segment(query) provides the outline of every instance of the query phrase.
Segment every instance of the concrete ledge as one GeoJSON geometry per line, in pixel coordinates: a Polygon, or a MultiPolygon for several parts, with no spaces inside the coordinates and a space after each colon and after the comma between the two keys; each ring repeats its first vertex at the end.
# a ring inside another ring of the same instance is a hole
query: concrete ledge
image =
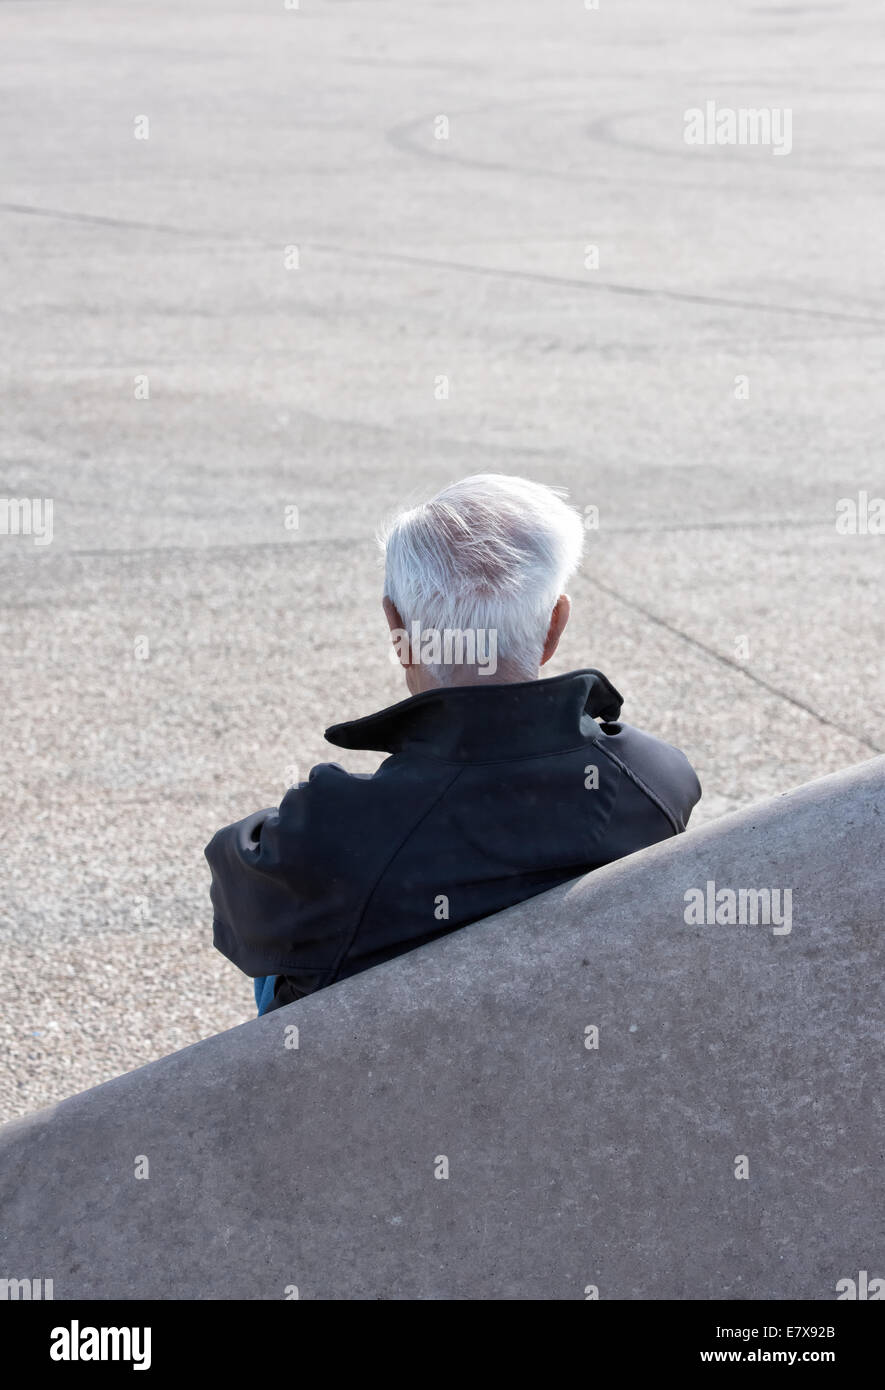
{"type": "Polygon", "coordinates": [[[0,1277],[53,1278],[55,1298],[283,1298],[294,1285],[306,1299],[583,1299],[589,1285],[603,1298],[835,1298],[837,1280],[885,1276],[882,1186],[882,1023],[881,986],[885,758],[877,758],[642,853],[267,1017],[225,1033],[0,1130],[0,1277]],[[710,881],[725,889],[792,889],[792,930],[778,936],[771,925],[687,925],[684,893],[710,881]],[[735,1178],[737,1156],[747,1157],[749,1179],[735,1178]],[[149,1161],[149,1178],[135,1177],[140,1155],[149,1161]],[[591,1027],[599,1028],[598,1049],[584,1046],[591,1027]]]}

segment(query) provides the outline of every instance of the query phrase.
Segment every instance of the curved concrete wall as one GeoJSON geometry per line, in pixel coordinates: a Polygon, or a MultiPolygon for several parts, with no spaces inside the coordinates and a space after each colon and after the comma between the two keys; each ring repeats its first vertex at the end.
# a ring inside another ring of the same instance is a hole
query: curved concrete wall
{"type": "Polygon", "coordinates": [[[316,1298],[553,1299],[614,1298],[835,1298],[839,1279],[885,1276],[882,1218],[882,1029],[881,984],[885,759],[879,758],[661,845],[283,1010],[180,1052],[1,1130],[0,1276],[53,1278],[55,1297],[100,1298],[316,1298]],[[792,891],[791,926],[686,922],[686,892],[715,889],[792,891]]]}

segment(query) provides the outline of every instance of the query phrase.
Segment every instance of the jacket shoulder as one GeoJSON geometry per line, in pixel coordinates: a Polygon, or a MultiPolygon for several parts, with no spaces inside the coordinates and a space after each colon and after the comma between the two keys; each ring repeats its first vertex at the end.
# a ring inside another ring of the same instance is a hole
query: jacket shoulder
{"type": "Polygon", "coordinates": [[[633,726],[619,722],[601,724],[598,743],[604,752],[620,764],[623,771],[661,808],[678,832],[685,829],[692,810],[701,797],[701,786],[694,768],[681,750],[659,738],[633,726]]]}

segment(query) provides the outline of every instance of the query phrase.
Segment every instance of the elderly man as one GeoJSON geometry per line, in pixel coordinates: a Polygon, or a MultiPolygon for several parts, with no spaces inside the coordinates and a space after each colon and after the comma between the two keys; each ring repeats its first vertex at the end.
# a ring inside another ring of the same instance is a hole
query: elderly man
{"type": "Polygon", "coordinates": [[[540,669],[556,650],[571,609],[564,587],[581,560],[582,520],[556,490],[512,476],[476,475],[447,487],[430,501],[398,516],[385,535],[386,573],[383,606],[411,697],[376,714],[335,725],[324,736],[338,747],[376,750],[388,755],[373,775],[352,775],[335,763],[320,764],[272,810],[263,810],[217,833],[205,851],[213,873],[214,945],[254,980],[259,1013],[265,1013],[683,830],[701,791],[695,773],[681,751],[618,720],[623,698],[600,671],[590,668],[540,680],[540,669]]]}

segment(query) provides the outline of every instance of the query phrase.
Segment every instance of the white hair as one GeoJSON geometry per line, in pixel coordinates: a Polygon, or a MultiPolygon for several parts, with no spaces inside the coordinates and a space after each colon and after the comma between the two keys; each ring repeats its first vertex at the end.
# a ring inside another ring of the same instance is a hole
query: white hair
{"type": "MultiPolygon", "coordinates": [[[[585,531],[579,513],[565,502],[566,491],[504,474],[477,474],[449,485],[430,501],[399,514],[379,538],[386,553],[385,592],[398,611],[407,631],[416,621],[423,629],[497,632],[498,659],[510,679],[536,679],[554,604],[580,563],[585,531]]],[[[454,673],[451,667],[433,666],[433,677],[441,684],[451,683],[454,673]]]]}

